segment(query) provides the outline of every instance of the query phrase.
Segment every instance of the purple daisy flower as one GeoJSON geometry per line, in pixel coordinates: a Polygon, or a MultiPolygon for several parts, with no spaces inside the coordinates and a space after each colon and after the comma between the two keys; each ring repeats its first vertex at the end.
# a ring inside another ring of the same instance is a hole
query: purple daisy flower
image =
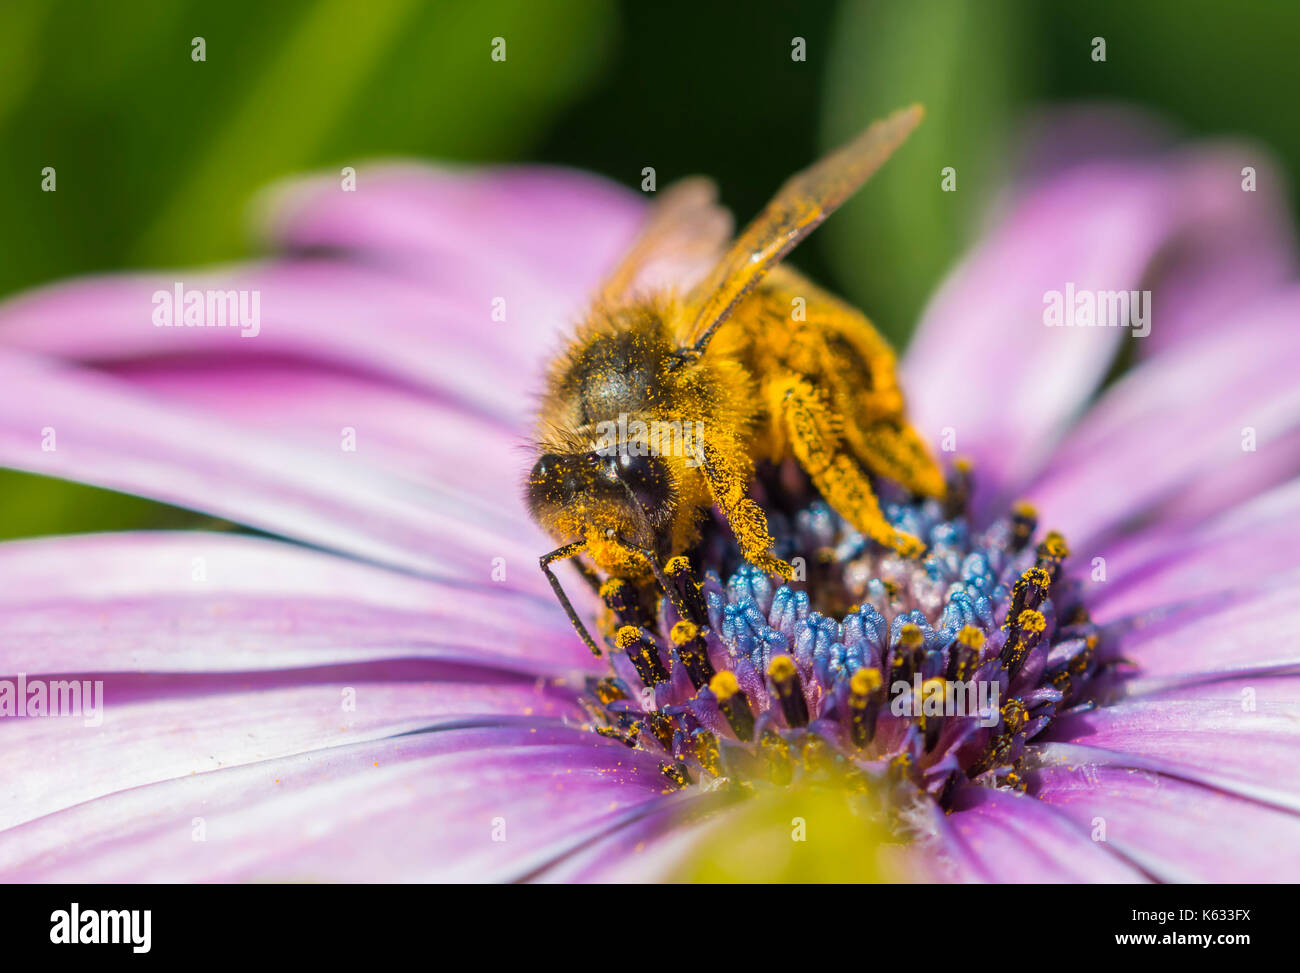
{"type": "MultiPolygon", "coordinates": [[[[457,172],[405,166],[362,171],[355,194],[323,177],[278,192],[268,230],[277,256],[252,266],[77,280],[23,295],[0,308],[0,465],[120,490],[220,517],[250,530],[104,533],[0,544],[0,717],[6,772],[0,798],[0,876],[10,881],[392,880],[601,880],[666,878],[764,789],[830,782],[873,806],[904,878],[998,881],[1294,880],[1300,855],[1299,721],[1300,400],[1294,248],[1275,177],[1259,150],[1234,144],[1181,148],[1085,138],[1123,125],[1088,113],[1056,121],[973,250],[937,292],[902,363],[912,421],[952,462],[950,502],[886,496],[890,521],[929,542],[926,558],[909,563],[865,541],[814,495],[774,477],[759,483],[781,555],[808,558],[806,583],[782,587],[739,560],[725,532],[706,529],[696,621],[644,616],[605,591],[621,627],[616,651],[593,660],[535,566],[552,544],[529,520],[518,489],[542,366],[645,217],[638,196],[581,173],[532,169],[457,172]],[[1151,327],[1044,326],[1051,294],[1125,293],[1147,301],[1151,327]],[[233,294],[259,313],[255,329],[186,324],[187,294],[233,294]],[[934,692],[965,681],[992,691],[969,716],[924,709],[934,692]],[[1121,351],[1134,362],[1114,383],[1104,383],[1121,351]],[[82,714],[65,715],[75,686],[82,714]]],[[[574,600],[593,625],[601,606],[591,593],[574,600]]],[[[662,268],[682,281],[701,267],[662,268]]]]}

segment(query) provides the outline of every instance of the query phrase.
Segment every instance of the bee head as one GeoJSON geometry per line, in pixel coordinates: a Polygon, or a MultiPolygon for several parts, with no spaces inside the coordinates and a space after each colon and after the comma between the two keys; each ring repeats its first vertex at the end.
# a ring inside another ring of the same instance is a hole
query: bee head
{"type": "Polygon", "coordinates": [[[614,530],[625,538],[652,548],[656,535],[671,522],[677,502],[668,465],[661,457],[645,454],[634,445],[621,444],[617,447],[578,453],[543,453],[536,461],[527,480],[526,499],[531,514],[537,522],[559,534],[581,534],[592,528],[614,530]]]}

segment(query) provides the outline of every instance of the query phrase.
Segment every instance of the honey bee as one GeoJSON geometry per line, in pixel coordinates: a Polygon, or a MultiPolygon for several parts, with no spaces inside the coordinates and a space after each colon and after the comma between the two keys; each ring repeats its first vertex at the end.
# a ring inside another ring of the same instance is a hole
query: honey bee
{"type": "Polygon", "coordinates": [[[707,179],[687,179],[663,191],[638,239],[598,292],[583,323],[550,368],[538,422],[535,463],[526,481],[526,501],[532,517],[562,545],[540,558],[540,565],[579,635],[597,656],[601,649],[578,616],[551,565],[569,558],[598,590],[602,574],[647,592],[659,586],[682,620],[694,616],[680,577],[705,515],[715,506],[726,521],[746,561],[789,580],[792,566],[777,556],[764,512],[749,494],[757,463],[794,460],[829,504],[863,534],[909,558],[921,555],[925,544],[885,520],[868,475],[891,478],[915,493],[942,498],[946,489],[941,471],[907,418],[891,347],[862,314],[779,263],[788,252],[859,188],[917,126],[923,110],[913,105],[871,125],[855,139],[787,181],[768,205],[727,248],[731,223],[707,179]],[[712,271],[686,293],[645,285],[655,267],[722,252],[712,271]]]}

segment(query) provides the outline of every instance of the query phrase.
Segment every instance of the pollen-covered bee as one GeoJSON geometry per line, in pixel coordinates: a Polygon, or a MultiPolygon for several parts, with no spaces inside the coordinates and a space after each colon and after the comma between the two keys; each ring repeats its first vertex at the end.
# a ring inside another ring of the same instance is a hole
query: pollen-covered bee
{"type": "Polygon", "coordinates": [[[597,294],[584,323],[551,367],[539,417],[536,461],[527,479],[526,498],[531,514],[562,546],[540,558],[542,568],[579,634],[597,656],[600,648],[579,618],[550,565],[572,557],[589,582],[619,578],[641,593],[661,587],[682,619],[699,614],[686,603],[693,593],[680,576],[706,513],[716,505],[748,562],[788,579],[792,567],[776,556],[765,514],[749,495],[756,462],[795,460],[829,504],[865,535],[907,556],[919,556],[925,544],[886,521],[867,474],[888,477],[920,495],[943,496],[943,474],[906,418],[892,350],[863,315],[778,263],[789,251],[860,187],[919,123],[923,111],[914,105],[870,126],[854,140],[790,179],[698,284],[684,294],[645,285],[649,269],[685,257],[720,253],[732,226],[707,180],[686,179],[663,192],[637,241],[597,294]]]}

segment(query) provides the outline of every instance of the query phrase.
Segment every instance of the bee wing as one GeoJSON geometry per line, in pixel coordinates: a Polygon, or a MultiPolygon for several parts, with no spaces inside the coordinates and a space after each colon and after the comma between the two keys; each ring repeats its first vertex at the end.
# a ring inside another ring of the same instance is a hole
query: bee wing
{"type": "Polygon", "coordinates": [[[739,301],[797,244],[858,189],[878,169],[914,129],[924,114],[920,105],[912,105],[874,123],[853,140],[789,179],[765,208],[739,236],[714,270],[697,285],[689,295],[683,344],[702,350],[717,327],[726,319],[739,301]]]}
{"type": "Polygon", "coordinates": [[[691,177],[676,182],[658,194],[647,221],[629,250],[601,287],[597,298],[604,303],[616,303],[637,292],[693,284],[716,262],[731,236],[733,225],[730,214],[717,203],[717,192],[713,181],[703,177],[691,177]]]}

